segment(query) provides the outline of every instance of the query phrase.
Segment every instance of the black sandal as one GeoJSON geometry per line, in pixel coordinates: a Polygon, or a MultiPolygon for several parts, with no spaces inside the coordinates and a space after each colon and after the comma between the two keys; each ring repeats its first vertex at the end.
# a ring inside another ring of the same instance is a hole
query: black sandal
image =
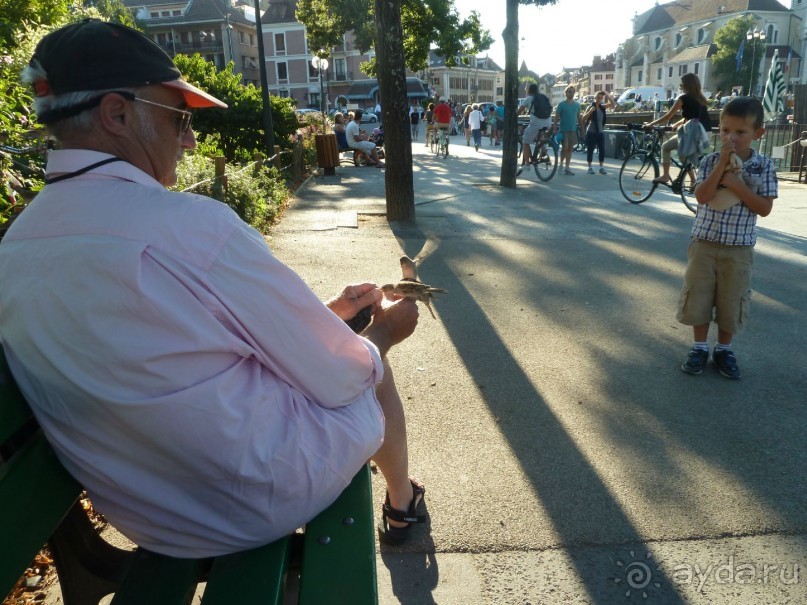
{"type": "Polygon", "coordinates": [[[413,498],[407,511],[392,508],[389,499],[389,493],[387,492],[384,504],[382,506],[382,518],[378,530],[380,542],[391,545],[398,545],[405,541],[413,524],[425,522],[425,515],[417,515],[417,506],[422,502],[425,494],[425,487],[414,479],[410,478],[413,489],[413,498]],[[408,524],[402,527],[390,526],[387,519],[408,524]]]}

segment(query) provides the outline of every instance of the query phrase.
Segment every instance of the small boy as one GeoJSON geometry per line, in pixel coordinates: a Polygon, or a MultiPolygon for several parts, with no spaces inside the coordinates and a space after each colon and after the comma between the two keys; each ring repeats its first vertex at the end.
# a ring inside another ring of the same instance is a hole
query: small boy
{"type": "Polygon", "coordinates": [[[706,156],[700,165],[695,195],[699,204],[691,233],[692,237],[688,250],[688,263],[677,315],[678,322],[693,326],[694,344],[681,368],[684,373],[700,375],[709,358],[708,333],[713,316],[718,328],[717,342],[712,357],[717,370],[727,379],[740,379],[740,372],[736,358],[731,349],[732,338],[748,320],[750,301],[750,281],[756,235],[757,216],[766,216],[771,212],[773,199],[778,196],[778,184],[772,160],[753,151],[750,144],[763,136],[763,107],[759,100],[748,97],[737,97],[728,103],[721,113],[720,120],[721,151],[706,156]],[[733,154],[742,159],[742,172],[736,172],[731,169],[733,154]],[[728,198],[737,199],[733,206],[726,207],[728,198]],[[733,195],[717,195],[725,190],[733,195]]]}

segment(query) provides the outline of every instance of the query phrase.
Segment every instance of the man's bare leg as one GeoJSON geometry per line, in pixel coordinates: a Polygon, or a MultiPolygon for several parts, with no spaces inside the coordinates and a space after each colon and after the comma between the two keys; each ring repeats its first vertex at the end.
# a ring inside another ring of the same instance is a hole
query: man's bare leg
{"type": "MultiPolygon", "coordinates": [[[[383,444],[372,458],[385,477],[391,507],[403,511],[407,511],[413,498],[412,486],[409,480],[407,435],[403,405],[396,387],[392,370],[386,358],[384,358],[385,371],[383,381],[376,386],[376,394],[385,416],[385,435],[383,444]]],[[[408,524],[387,519],[390,526],[404,526],[408,524]]]]}

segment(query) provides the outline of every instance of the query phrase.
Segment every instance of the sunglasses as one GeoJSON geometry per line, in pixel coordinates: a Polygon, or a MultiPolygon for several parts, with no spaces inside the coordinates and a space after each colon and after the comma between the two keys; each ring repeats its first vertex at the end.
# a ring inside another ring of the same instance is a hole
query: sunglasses
{"type": "Polygon", "coordinates": [[[131,101],[137,101],[179,113],[182,115],[176,118],[177,129],[179,134],[186,134],[191,128],[193,117],[193,112],[166,105],[138,97],[131,93],[120,91],[115,93],[131,101]]]}

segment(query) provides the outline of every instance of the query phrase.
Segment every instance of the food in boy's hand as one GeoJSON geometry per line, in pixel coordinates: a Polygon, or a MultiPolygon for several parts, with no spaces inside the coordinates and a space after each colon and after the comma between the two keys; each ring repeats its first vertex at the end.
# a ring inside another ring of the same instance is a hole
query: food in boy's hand
{"type": "MultiPolygon", "coordinates": [[[[720,187],[713,198],[707,203],[712,209],[721,211],[729,208],[735,205],[741,201],[738,195],[733,191],[724,187],[720,187]]],[[[729,163],[725,169],[724,174],[729,172],[742,173],[742,160],[733,152],[730,157],[729,163]]]]}

